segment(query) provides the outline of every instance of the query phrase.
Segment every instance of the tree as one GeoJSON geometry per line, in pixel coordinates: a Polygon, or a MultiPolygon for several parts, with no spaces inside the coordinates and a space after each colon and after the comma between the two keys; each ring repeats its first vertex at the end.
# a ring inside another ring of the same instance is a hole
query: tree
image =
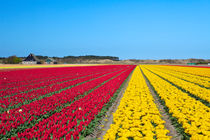
{"type": "Polygon", "coordinates": [[[16,56],[14,55],[15,56],[11,56],[4,60],[4,63],[7,64],[19,64],[22,60],[16,56]]]}

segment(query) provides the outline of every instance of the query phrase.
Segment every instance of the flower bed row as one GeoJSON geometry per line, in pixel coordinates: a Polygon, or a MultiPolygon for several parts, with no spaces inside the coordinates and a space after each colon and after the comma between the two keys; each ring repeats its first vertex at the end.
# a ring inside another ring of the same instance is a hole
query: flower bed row
{"type": "Polygon", "coordinates": [[[210,139],[210,108],[195,99],[191,97],[186,93],[171,84],[143,67],[147,67],[142,65],[142,69],[145,75],[148,79],[156,92],[162,101],[165,105],[168,112],[175,118],[171,121],[173,121],[178,128],[177,128],[184,137],[184,139],[196,139],[194,140],[201,139],[210,139]],[[175,123],[177,122],[178,124],[175,123]]]}
{"type": "MultiPolygon", "coordinates": [[[[48,71],[45,71],[46,74],[50,71],[49,73],[55,72],[54,73],[51,77],[44,78],[40,78],[40,80],[36,79],[37,77],[37,75],[35,73],[33,78],[37,80],[35,82],[32,78],[32,80],[25,80],[25,76],[26,77],[28,77],[28,75],[24,73],[24,69],[22,74],[21,72],[20,74],[23,78],[24,79],[20,80],[14,84],[10,85],[4,84],[6,85],[2,84],[0,85],[5,85],[0,88],[4,90],[1,90],[0,93],[0,98],[5,97],[16,95],[16,94],[26,92],[33,90],[38,90],[36,89],[44,88],[50,85],[53,85],[67,81],[79,78],[85,76],[92,75],[96,73],[106,72],[116,68],[116,66],[109,66],[104,67],[100,67],[96,68],[94,67],[88,68],[86,67],[78,69],[74,68],[71,68],[74,70],[64,68],[63,73],[62,75],[60,68],[57,68],[57,72],[54,68],[51,72],[51,69],[48,68],[48,71]],[[26,81],[31,83],[29,84],[24,85],[24,82],[26,81]],[[20,85],[22,86],[18,86],[17,83],[20,85]]],[[[11,73],[9,73],[3,77],[3,81],[9,81],[11,80],[7,80],[10,75],[9,74],[11,73]],[[7,79],[4,80],[4,77],[5,78],[7,79]]],[[[42,70],[36,70],[41,72],[44,70],[40,69],[42,70]]],[[[16,77],[13,77],[13,79],[16,79],[16,77]]]]}
{"type": "MultiPolygon", "coordinates": [[[[176,65],[178,66],[176,66],[172,69],[177,69],[175,70],[183,73],[186,73],[194,75],[196,75],[206,78],[204,77],[209,78],[210,78],[210,69],[209,69],[210,67],[206,68],[208,67],[194,67],[188,66],[190,67],[182,66],[184,67],[180,66],[176,65]]],[[[166,66],[162,66],[164,67],[168,67],[167,64],[166,66]]],[[[175,65],[173,65],[172,64],[170,68],[173,68],[171,67],[175,65]]]]}
{"type": "MultiPolygon", "coordinates": [[[[71,88],[71,87],[76,85],[80,83],[82,83],[95,78],[102,76],[106,74],[108,74],[108,72],[104,72],[102,73],[90,75],[80,78],[74,79],[76,80],[72,80],[65,82],[63,82],[59,84],[55,84],[50,86],[44,87],[46,88],[41,88],[37,90],[33,90],[29,92],[24,93],[15,95],[10,97],[5,98],[1,98],[0,101],[1,109],[0,107],[0,112],[6,111],[4,110],[6,109],[11,109],[19,107],[22,105],[31,103],[32,102],[35,100],[40,99],[44,97],[50,96],[54,94],[54,93],[58,93],[62,90],[66,89],[67,88],[71,88]]],[[[111,73],[113,73],[112,71],[111,73]]]]}
{"type": "MultiPolygon", "coordinates": [[[[0,82],[4,82],[4,84],[0,86],[2,89],[2,86],[5,86],[7,88],[13,85],[14,87],[21,86],[38,82],[41,80],[47,80],[52,77],[56,78],[63,77],[70,74],[82,72],[84,70],[92,70],[94,73],[95,69],[99,69],[99,67],[97,66],[93,66],[89,67],[85,66],[81,68],[82,67],[72,67],[54,68],[42,68],[28,69],[14,70],[4,71],[0,71],[0,82]]],[[[110,67],[110,65],[108,66],[100,66],[103,67],[106,69],[106,67],[110,67]]],[[[118,67],[120,67],[119,65],[118,67]]]]}
{"type": "Polygon", "coordinates": [[[189,74],[180,72],[178,71],[176,71],[175,67],[165,66],[166,67],[160,66],[153,66],[152,68],[165,73],[178,78],[186,81],[189,82],[193,83],[205,88],[210,88],[210,78],[203,77],[189,74]]]}
{"type": "Polygon", "coordinates": [[[185,91],[191,93],[191,94],[196,96],[203,100],[207,101],[207,103],[210,103],[210,90],[205,88],[203,88],[197,85],[180,79],[164,73],[165,72],[163,72],[159,70],[155,70],[153,67],[155,66],[147,66],[144,68],[149,68],[150,70],[151,71],[160,76],[161,77],[162,77],[175,85],[181,88],[185,91]]]}
{"type": "Polygon", "coordinates": [[[134,72],[127,88],[120,102],[120,104],[117,110],[113,115],[113,124],[111,124],[110,128],[106,133],[104,137],[104,140],[126,139],[132,139],[136,140],[143,139],[170,139],[170,137],[166,135],[169,131],[164,127],[164,123],[165,123],[161,118],[161,116],[152,96],[147,85],[143,76],[139,68],[140,67],[137,67],[134,72]]]}
{"type": "Polygon", "coordinates": [[[77,71],[78,71],[78,67],[73,67],[75,68],[66,68],[62,69],[58,68],[50,68],[28,69],[16,70],[6,71],[0,72],[1,77],[0,82],[4,82],[5,83],[0,85],[1,89],[8,89],[16,87],[23,86],[31,85],[35,83],[37,83],[48,80],[48,79],[55,78],[64,77],[77,71]]]}

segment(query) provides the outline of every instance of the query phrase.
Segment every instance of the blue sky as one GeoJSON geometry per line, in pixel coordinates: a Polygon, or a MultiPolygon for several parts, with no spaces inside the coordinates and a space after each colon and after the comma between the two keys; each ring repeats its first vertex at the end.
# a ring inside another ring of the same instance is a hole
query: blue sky
{"type": "Polygon", "coordinates": [[[0,56],[9,56],[13,55],[22,56],[26,56],[31,52],[37,55],[57,56],[78,55],[102,55],[117,56],[121,59],[174,59],[199,58],[210,59],[210,0],[119,0],[32,0],[0,0],[0,56]]]}

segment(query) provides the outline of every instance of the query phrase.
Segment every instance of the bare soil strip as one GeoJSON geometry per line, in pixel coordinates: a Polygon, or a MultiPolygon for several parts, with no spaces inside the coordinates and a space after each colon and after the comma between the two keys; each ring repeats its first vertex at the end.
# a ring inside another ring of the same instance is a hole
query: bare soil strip
{"type": "Polygon", "coordinates": [[[171,136],[172,136],[172,140],[181,140],[181,138],[180,134],[178,134],[175,128],[172,124],[171,120],[169,118],[169,114],[168,116],[165,110],[164,111],[164,106],[162,105],[161,104],[158,99],[158,98],[154,92],[154,91],[151,86],[148,80],[145,76],[142,70],[141,71],[142,73],[146,82],[148,87],[149,87],[151,93],[154,99],[154,101],[162,117],[162,118],[165,122],[165,128],[169,130],[170,131],[168,135],[171,136]]]}

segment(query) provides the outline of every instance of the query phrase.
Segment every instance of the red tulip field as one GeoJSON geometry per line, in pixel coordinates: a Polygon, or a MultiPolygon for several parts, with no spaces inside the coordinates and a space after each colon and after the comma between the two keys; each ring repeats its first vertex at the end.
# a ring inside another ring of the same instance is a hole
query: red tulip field
{"type": "Polygon", "coordinates": [[[0,71],[0,129],[0,139],[58,139],[77,139],[88,136],[93,130],[96,122],[102,116],[113,101],[113,98],[117,96],[117,92],[135,67],[131,65],[104,65],[99,66],[66,67],[52,68],[41,68],[6,70],[0,71]]]}

